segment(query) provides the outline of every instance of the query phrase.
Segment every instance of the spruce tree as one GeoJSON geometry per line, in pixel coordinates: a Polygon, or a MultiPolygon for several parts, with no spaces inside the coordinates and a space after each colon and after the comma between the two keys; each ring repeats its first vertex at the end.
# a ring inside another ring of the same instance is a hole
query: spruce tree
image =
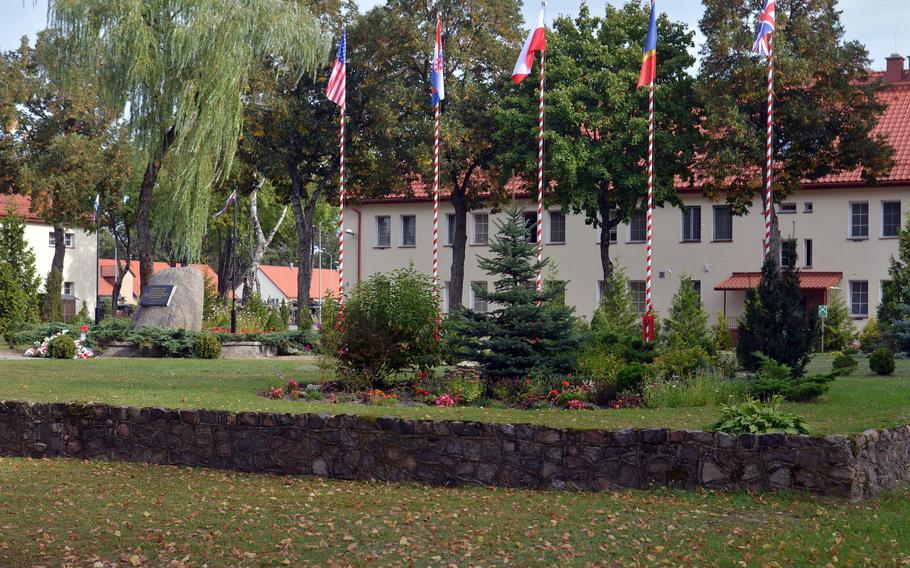
{"type": "Polygon", "coordinates": [[[7,211],[6,216],[0,220],[0,333],[18,323],[35,322],[38,317],[38,298],[37,293],[39,282],[35,268],[35,257],[25,238],[25,222],[11,211],[7,211]]]}
{"type": "Polygon", "coordinates": [[[669,317],[665,320],[664,329],[661,339],[670,349],[679,349],[697,346],[709,347],[709,343],[707,331],[707,317],[702,308],[700,294],[696,291],[691,277],[683,275],[680,280],[679,288],[672,300],[669,312],[669,317]]]}
{"type": "Polygon", "coordinates": [[[624,269],[617,264],[610,273],[609,279],[604,282],[600,305],[592,317],[591,330],[595,337],[602,339],[608,337],[624,342],[641,339],[642,330],[641,317],[637,312],[632,302],[628,281],[624,269]]]}
{"type": "Polygon", "coordinates": [[[889,279],[882,287],[882,301],[878,308],[877,317],[882,333],[888,336],[891,332],[891,327],[905,318],[901,305],[910,305],[910,217],[899,233],[898,258],[891,256],[889,271],[889,279]]]}
{"type": "Polygon", "coordinates": [[[535,286],[536,271],[545,267],[548,261],[538,263],[536,259],[536,245],[530,241],[521,213],[516,207],[506,211],[506,219],[497,223],[498,233],[489,246],[493,257],[479,259],[479,266],[496,279],[493,291],[474,286],[475,298],[488,302],[490,313],[479,313],[461,309],[453,314],[447,340],[456,358],[478,362],[488,383],[503,379],[519,379],[532,375],[569,373],[573,367],[575,350],[579,342],[573,333],[573,309],[560,304],[559,299],[564,292],[562,285],[552,284],[538,293],[535,286]]]}
{"type": "MultiPolygon", "coordinates": [[[[857,334],[851,319],[848,306],[844,298],[838,291],[834,290],[828,297],[828,316],[824,322],[823,350],[827,352],[838,351],[850,345],[853,341],[857,334]]],[[[820,346],[823,337],[819,334],[818,341],[820,346]]]]}
{"type": "Polygon", "coordinates": [[[806,313],[803,307],[803,296],[800,286],[799,273],[790,266],[781,271],[774,261],[769,259],[763,264],[762,275],[758,288],[747,292],[745,314],[739,327],[739,341],[737,347],[737,356],[742,366],[752,371],[761,367],[761,360],[758,354],[764,355],[791,368],[794,377],[802,376],[807,365],[816,327],[816,313],[806,313]]]}

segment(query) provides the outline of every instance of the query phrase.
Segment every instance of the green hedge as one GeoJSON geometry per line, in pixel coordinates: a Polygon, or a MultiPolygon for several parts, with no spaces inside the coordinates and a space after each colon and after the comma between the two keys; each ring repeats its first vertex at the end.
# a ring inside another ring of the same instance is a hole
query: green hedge
{"type": "MultiPolygon", "coordinates": [[[[194,358],[196,340],[200,333],[185,330],[171,330],[152,327],[147,327],[131,330],[129,320],[108,318],[95,327],[90,325],[85,344],[94,349],[115,342],[131,343],[142,348],[160,348],[166,357],[177,358],[194,358]]],[[[201,333],[213,335],[221,343],[257,341],[265,345],[276,347],[279,355],[286,355],[304,352],[315,347],[317,341],[316,334],[310,330],[236,334],[219,332],[215,333],[205,331],[201,333]]],[[[15,330],[8,331],[3,335],[9,344],[18,346],[31,345],[63,330],[69,330],[69,335],[77,338],[80,334],[79,327],[60,323],[32,324],[22,326],[15,330]]]]}

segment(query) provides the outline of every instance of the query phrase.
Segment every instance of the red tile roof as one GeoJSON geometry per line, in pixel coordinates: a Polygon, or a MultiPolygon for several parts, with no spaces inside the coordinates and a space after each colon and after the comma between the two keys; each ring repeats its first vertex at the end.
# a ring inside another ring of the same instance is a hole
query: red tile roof
{"type": "MultiPolygon", "coordinates": [[[[297,285],[298,269],[285,266],[262,265],[259,270],[288,298],[293,299],[297,297],[298,289],[297,285]]],[[[320,298],[324,296],[326,291],[330,291],[333,296],[337,296],[339,287],[337,270],[312,268],[309,296],[313,298],[320,298]]]]}
{"type": "MultiPolygon", "coordinates": [[[[101,296],[108,296],[112,294],[115,277],[115,259],[99,259],[99,287],[101,296]]],[[[137,297],[140,295],[139,260],[133,259],[130,265],[130,273],[133,277],[133,294],[137,297]]],[[[192,267],[202,272],[203,276],[212,280],[216,288],[218,284],[218,275],[211,267],[205,264],[193,264],[192,267]]],[[[165,262],[153,262],[153,274],[170,267],[170,265],[165,262]]],[[[124,262],[121,258],[121,268],[124,262]]]]}
{"type": "Polygon", "coordinates": [[[17,195],[0,195],[0,218],[5,217],[10,208],[19,216],[28,221],[44,223],[31,209],[31,199],[29,196],[17,195]]]}
{"type": "MultiPolygon", "coordinates": [[[[910,80],[890,85],[881,95],[881,99],[889,105],[872,134],[881,134],[885,136],[895,151],[893,168],[889,175],[882,177],[881,182],[901,182],[910,181],[910,80]]],[[[830,184],[863,184],[861,169],[830,175],[806,184],[812,186],[830,184]]]]}
{"type": "MultiPolygon", "coordinates": [[[[800,288],[804,290],[821,290],[830,288],[837,285],[843,279],[843,273],[839,272],[800,272],[800,288]]],[[[714,289],[717,291],[741,291],[756,288],[761,280],[761,272],[734,272],[730,277],[716,285],[714,289]]]]}

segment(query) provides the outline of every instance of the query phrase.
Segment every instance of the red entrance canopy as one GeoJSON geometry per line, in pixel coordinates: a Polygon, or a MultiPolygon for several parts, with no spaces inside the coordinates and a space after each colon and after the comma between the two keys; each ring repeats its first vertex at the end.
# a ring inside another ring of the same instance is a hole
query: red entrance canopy
{"type": "MultiPolygon", "coordinates": [[[[800,272],[800,288],[804,290],[822,290],[831,288],[837,286],[843,278],[843,272],[800,272]]],[[[757,287],[761,278],[761,272],[734,272],[731,276],[718,284],[714,289],[718,291],[743,291],[757,287]]]]}

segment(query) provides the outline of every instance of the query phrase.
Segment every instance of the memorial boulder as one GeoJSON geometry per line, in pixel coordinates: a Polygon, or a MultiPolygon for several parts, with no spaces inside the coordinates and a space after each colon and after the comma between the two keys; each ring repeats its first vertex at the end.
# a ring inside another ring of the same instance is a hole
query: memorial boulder
{"type": "Polygon", "coordinates": [[[150,326],[168,329],[183,329],[191,331],[200,331],[202,327],[203,313],[204,282],[202,273],[193,267],[165,269],[153,275],[149,283],[142,291],[138,308],[130,322],[133,329],[150,326]]]}

